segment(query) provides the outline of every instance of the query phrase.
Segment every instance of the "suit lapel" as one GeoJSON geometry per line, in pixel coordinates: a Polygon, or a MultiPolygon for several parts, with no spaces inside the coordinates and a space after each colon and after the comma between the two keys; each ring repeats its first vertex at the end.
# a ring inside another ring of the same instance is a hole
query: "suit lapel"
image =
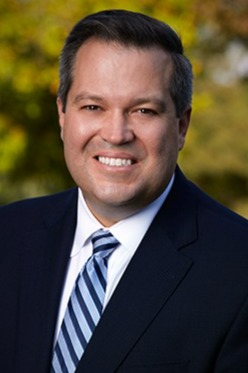
{"type": "Polygon", "coordinates": [[[76,193],[72,193],[65,202],[61,198],[61,205],[46,218],[43,226],[36,230],[25,234],[23,241],[23,249],[21,259],[21,276],[19,310],[19,321],[18,326],[19,330],[17,334],[20,338],[17,342],[16,364],[17,368],[17,372],[21,371],[43,373],[49,370],[53,340],[54,331],[56,323],[59,303],[70,252],[73,240],[76,221],[76,193]]]}
{"type": "Polygon", "coordinates": [[[191,259],[179,252],[180,248],[193,242],[196,238],[196,216],[195,205],[190,196],[185,196],[187,189],[183,177],[179,175],[172,191],[165,204],[156,217],[125,272],[102,317],[97,327],[78,367],[77,373],[85,372],[98,373],[111,373],[115,371],[155,317],[165,305],[184,279],[193,263],[191,259]]]}

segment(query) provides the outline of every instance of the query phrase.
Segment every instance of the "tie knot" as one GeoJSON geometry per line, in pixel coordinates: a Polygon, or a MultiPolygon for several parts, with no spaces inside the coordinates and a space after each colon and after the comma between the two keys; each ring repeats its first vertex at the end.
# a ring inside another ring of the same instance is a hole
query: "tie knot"
{"type": "Polygon", "coordinates": [[[105,257],[109,256],[119,243],[119,241],[107,230],[99,229],[99,230],[93,233],[92,237],[93,253],[94,255],[99,253],[100,256],[104,258],[105,257]]]}

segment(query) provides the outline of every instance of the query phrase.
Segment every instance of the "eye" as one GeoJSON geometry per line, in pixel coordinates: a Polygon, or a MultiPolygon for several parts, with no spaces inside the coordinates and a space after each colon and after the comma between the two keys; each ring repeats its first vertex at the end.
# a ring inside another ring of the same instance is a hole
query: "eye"
{"type": "Polygon", "coordinates": [[[97,105],[86,105],[81,108],[82,109],[89,111],[95,111],[100,110],[100,107],[97,105]]]}
{"type": "Polygon", "coordinates": [[[138,109],[138,112],[145,115],[155,115],[158,113],[154,110],[149,108],[142,108],[138,109]]]}

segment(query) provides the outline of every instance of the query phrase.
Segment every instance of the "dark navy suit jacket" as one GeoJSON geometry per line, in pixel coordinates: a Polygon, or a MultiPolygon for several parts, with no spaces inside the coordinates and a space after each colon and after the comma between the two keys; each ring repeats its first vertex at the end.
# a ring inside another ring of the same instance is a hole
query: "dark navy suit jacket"
{"type": "MultiPolygon", "coordinates": [[[[155,218],[123,276],[102,317],[79,365],[77,373],[215,373],[248,373],[248,223],[212,200],[191,183],[177,170],[174,185],[167,199],[155,218]]],[[[48,373],[52,354],[55,325],[76,223],[77,188],[57,195],[24,201],[0,208],[0,373],[48,373]]]]}

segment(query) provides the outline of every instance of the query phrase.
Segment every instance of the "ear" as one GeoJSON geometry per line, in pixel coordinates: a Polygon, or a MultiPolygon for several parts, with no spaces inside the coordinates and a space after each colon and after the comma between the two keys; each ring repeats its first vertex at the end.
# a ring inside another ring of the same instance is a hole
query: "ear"
{"type": "Polygon", "coordinates": [[[61,97],[58,97],[56,102],[57,104],[58,115],[60,128],[60,136],[63,142],[63,133],[65,117],[65,114],[63,110],[63,104],[60,98],[61,97]]]}
{"type": "Polygon", "coordinates": [[[190,106],[182,115],[179,119],[178,129],[179,133],[178,149],[179,151],[183,149],[185,142],[186,135],[189,127],[191,115],[192,108],[190,106]]]}

